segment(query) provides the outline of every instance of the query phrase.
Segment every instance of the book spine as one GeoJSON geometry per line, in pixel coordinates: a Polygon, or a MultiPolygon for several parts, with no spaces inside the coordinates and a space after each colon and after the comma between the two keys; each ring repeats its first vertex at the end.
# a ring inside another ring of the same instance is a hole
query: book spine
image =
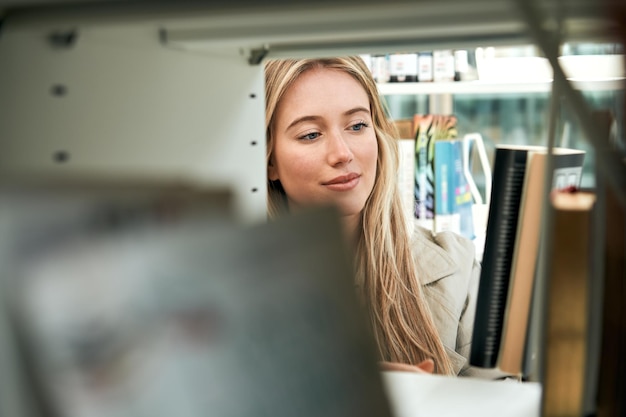
{"type": "Polygon", "coordinates": [[[453,210],[459,216],[459,233],[463,236],[471,240],[475,239],[473,213],[473,198],[469,184],[464,174],[463,147],[463,140],[457,140],[454,144],[454,165],[453,180],[454,182],[452,198],[453,210]]]}
{"type": "Polygon", "coordinates": [[[548,278],[545,352],[545,365],[543,387],[542,416],[583,416],[583,399],[587,376],[585,364],[588,345],[589,281],[591,269],[591,255],[592,206],[586,209],[553,206],[552,231],[549,247],[551,256],[547,266],[548,278]]]}
{"type": "Polygon", "coordinates": [[[463,172],[462,149],[462,140],[453,139],[451,140],[439,140],[435,142],[434,163],[435,221],[435,232],[450,231],[460,234],[469,239],[474,239],[472,208],[472,196],[463,172]]]}
{"type": "Polygon", "coordinates": [[[453,185],[452,185],[454,164],[452,152],[453,142],[447,141],[436,141],[435,146],[434,164],[435,182],[435,215],[445,215],[450,214],[454,211],[451,206],[452,201],[450,196],[453,185]]]}
{"type": "MultiPolygon", "coordinates": [[[[398,139],[399,158],[400,162],[398,173],[398,185],[405,210],[407,219],[415,219],[415,200],[414,189],[416,177],[415,174],[415,139],[398,139]]],[[[411,221],[410,226],[412,231],[413,224],[411,221]]]]}
{"type": "Polygon", "coordinates": [[[416,138],[416,158],[415,156],[416,166],[415,193],[415,198],[417,203],[415,217],[419,219],[425,219],[427,216],[427,192],[428,186],[427,177],[427,173],[428,159],[427,161],[428,139],[426,133],[422,131],[418,131],[416,138]]]}
{"type": "Polygon", "coordinates": [[[470,359],[470,365],[489,368],[496,367],[508,292],[512,260],[519,214],[520,203],[528,154],[527,150],[519,150],[496,148],[493,174],[494,182],[492,188],[491,201],[488,218],[485,246],[483,257],[470,359]]]}
{"type": "Polygon", "coordinates": [[[454,140],[437,140],[434,145],[434,160],[433,164],[434,178],[434,191],[435,199],[434,212],[435,210],[434,222],[435,232],[447,231],[460,232],[460,226],[459,217],[454,205],[454,194],[455,182],[454,173],[455,165],[454,140]]]}

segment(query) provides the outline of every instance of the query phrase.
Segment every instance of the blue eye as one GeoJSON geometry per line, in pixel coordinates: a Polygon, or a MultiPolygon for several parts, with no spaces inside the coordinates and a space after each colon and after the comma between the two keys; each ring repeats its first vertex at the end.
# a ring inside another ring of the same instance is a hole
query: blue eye
{"type": "Polygon", "coordinates": [[[304,140],[312,140],[317,139],[320,135],[320,133],[318,132],[313,132],[299,137],[299,139],[304,140]]]}
{"type": "Polygon", "coordinates": [[[360,122],[350,126],[350,130],[355,131],[360,131],[364,128],[368,127],[368,125],[367,124],[363,122],[360,122]]]}

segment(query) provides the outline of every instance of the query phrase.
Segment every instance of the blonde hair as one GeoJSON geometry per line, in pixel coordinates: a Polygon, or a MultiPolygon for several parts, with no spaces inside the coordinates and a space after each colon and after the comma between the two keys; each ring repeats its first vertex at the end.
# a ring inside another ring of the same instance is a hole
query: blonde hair
{"type": "MultiPolygon", "coordinates": [[[[372,119],[378,145],[378,158],[375,184],[362,212],[355,262],[357,284],[369,308],[372,325],[381,360],[411,364],[415,365],[430,357],[435,363],[435,372],[442,374],[453,374],[452,366],[435,327],[418,279],[412,254],[409,234],[397,186],[398,159],[397,132],[393,123],[387,118],[385,110],[370,72],[360,57],[268,61],[265,66],[266,98],[266,125],[267,147],[266,158],[268,165],[273,155],[274,139],[274,114],[284,94],[301,74],[314,68],[328,68],[342,71],[350,75],[361,84],[369,97],[372,119]]],[[[268,213],[271,219],[286,209],[286,195],[278,181],[268,181],[268,213]]]]}

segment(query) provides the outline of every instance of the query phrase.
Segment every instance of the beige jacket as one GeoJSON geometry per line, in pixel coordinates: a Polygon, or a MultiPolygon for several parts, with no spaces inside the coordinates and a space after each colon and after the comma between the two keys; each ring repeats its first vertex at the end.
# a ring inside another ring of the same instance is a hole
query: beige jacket
{"type": "Polygon", "coordinates": [[[471,241],[459,235],[449,232],[441,232],[434,236],[429,230],[416,226],[413,235],[412,248],[419,278],[436,326],[457,375],[481,377],[492,379],[505,376],[494,370],[485,370],[469,366],[469,359],[480,273],[480,265],[475,256],[475,248],[471,241]]]}

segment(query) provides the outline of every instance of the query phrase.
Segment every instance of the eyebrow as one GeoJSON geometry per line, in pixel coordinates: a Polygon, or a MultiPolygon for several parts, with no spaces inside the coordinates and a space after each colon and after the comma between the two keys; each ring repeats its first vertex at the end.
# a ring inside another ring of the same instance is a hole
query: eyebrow
{"type": "MultiPolygon", "coordinates": [[[[320,116],[312,115],[306,115],[308,116],[303,116],[296,119],[289,124],[286,129],[287,130],[300,123],[307,121],[313,121],[317,120],[321,118],[320,116]]],[[[370,114],[370,109],[360,106],[354,108],[350,109],[343,113],[344,116],[349,116],[356,113],[363,112],[370,114]]]]}

